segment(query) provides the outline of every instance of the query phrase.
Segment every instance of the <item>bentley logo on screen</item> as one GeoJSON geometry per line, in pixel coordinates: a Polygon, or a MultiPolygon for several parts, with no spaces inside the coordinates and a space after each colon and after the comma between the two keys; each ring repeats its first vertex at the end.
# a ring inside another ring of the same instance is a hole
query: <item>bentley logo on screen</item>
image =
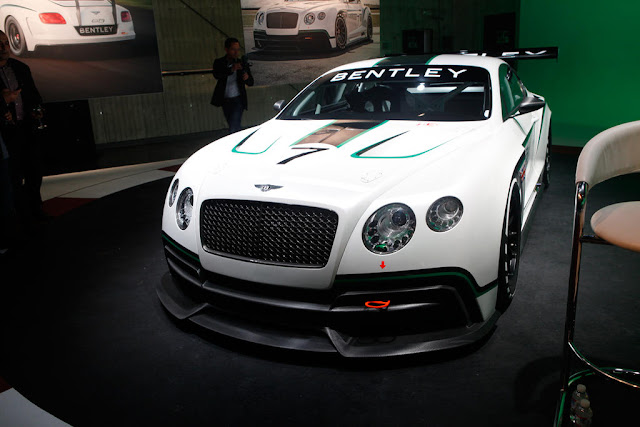
{"type": "Polygon", "coordinates": [[[279,189],[283,187],[281,186],[267,184],[265,185],[255,185],[255,187],[259,189],[263,192],[266,192],[275,189],[279,189]]]}
{"type": "Polygon", "coordinates": [[[94,35],[108,35],[115,34],[116,30],[115,25],[97,25],[93,26],[77,26],[75,27],[79,34],[83,36],[94,35]]]}

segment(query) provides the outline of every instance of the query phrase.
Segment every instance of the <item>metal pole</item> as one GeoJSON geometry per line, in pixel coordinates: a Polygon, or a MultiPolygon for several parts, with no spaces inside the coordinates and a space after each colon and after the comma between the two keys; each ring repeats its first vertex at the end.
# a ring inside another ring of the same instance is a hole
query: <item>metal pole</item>
{"type": "Polygon", "coordinates": [[[80,8],[79,0],[75,0],[76,9],[76,13],[78,22],[78,26],[82,26],[82,20],[80,8]]]}
{"type": "Polygon", "coordinates": [[[574,222],[572,240],[572,252],[566,311],[566,316],[563,346],[563,362],[561,374],[561,385],[559,397],[556,410],[556,426],[562,425],[562,417],[563,409],[562,405],[564,401],[563,396],[568,390],[571,365],[571,356],[572,352],[570,344],[573,343],[575,328],[575,320],[577,308],[578,287],[582,245],[581,239],[584,225],[588,188],[587,182],[578,182],[576,185],[575,208],[574,222]]]}
{"type": "Polygon", "coordinates": [[[117,33],[118,24],[117,13],[116,2],[115,0],[111,0],[112,6],[112,11],[114,22],[115,33],[117,33]]]}

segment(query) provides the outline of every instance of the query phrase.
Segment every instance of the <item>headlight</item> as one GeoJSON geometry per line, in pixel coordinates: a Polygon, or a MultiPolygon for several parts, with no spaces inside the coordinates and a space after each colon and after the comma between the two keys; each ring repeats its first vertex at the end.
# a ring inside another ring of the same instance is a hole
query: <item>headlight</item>
{"type": "Polygon", "coordinates": [[[178,226],[181,230],[185,230],[188,226],[190,222],[192,216],[193,210],[193,192],[191,188],[185,188],[181,193],[176,206],[176,218],[178,226]]]}
{"type": "Polygon", "coordinates": [[[321,20],[325,19],[326,15],[326,13],[324,12],[320,12],[318,15],[318,19],[321,20]]]}
{"type": "Polygon", "coordinates": [[[460,200],[454,197],[448,196],[436,200],[430,207],[427,213],[426,220],[430,229],[437,232],[444,232],[450,230],[458,224],[463,213],[463,206],[460,200]]]}
{"type": "Polygon", "coordinates": [[[409,207],[403,204],[395,203],[384,206],[376,211],[367,221],[363,229],[363,241],[368,250],[375,253],[382,254],[387,254],[395,252],[403,248],[409,241],[415,232],[416,220],[414,213],[409,207]]]}
{"type": "Polygon", "coordinates": [[[171,187],[169,195],[169,199],[168,201],[169,207],[173,206],[177,196],[177,193],[179,184],[179,180],[175,179],[171,187]]]}
{"type": "Polygon", "coordinates": [[[262,25],[264,21],[265,15],[265,14],[266,13],[262,12],[257,15],[257,20],[259,25],[262,25]]]}
{"type": "Polygon", "coordinates": [[[304,20],[305,24],[310,25],[314,23],[315,19],[315,15],[312,13],[307,13],[309,14],[305,15],[304,20]]]}

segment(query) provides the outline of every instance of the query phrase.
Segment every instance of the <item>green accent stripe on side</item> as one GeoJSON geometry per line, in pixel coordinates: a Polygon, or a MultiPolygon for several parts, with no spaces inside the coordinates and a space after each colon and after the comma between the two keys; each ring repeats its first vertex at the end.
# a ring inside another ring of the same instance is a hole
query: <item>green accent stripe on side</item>
{"type": "Polygon", "coordinates": [[[428,65],[438,56],[440,55],[435,55],[433,56],[426,61],[425,65],[428,65]]]}
{"type": "Polygon", "coordinates": [[[176,243],[169,237],[164,233],[162,233],[162,238],[168,243],[176,249],[178,250],[187,256],[198,262],[200,262],[200,261],[198,256],[183,248],[179,245],[176,243]]]}
{"type": "Polygon", "coordinates": [[[547,108],[546,105],[545,106],[543,109],[542,118],[541,116],[540,130],[539,137],[536,150],[539,148],[539,143],[540,145],[541,138],[543,131],[544,122],[545,114],[547,108]]]}
{"type": "Polygon", "coordinates": [[[523,147],[527,147],[528,144],[530,140],[530,138],[533,132],[534,128],[534,126],[532,126],[523,143],[522,144],[523,147]]]}
{"type": "Polygon", "coordinates": [[[457,272],[442,272],[438,273],[430,273],[409,275],[389,276],[365,279],[336,279],[334,283],[353,283],[375,281],[395,281],[409,279],[447,276],[453,276],[463,278],[468,284],[476,297],[483,295],[495,288],[497,285],[497,280],[490,283],[481,289],[477,289],[467,275],[457,272]]]}
{"type": "Polygon", "coordinates": [[[348,139],[342,143],[337,146],[338,148],[359,137],[374,129],[375,129],[383,125],[389,121],[385,120],[377,125],[365,130],[354,136],[348,139]]]}

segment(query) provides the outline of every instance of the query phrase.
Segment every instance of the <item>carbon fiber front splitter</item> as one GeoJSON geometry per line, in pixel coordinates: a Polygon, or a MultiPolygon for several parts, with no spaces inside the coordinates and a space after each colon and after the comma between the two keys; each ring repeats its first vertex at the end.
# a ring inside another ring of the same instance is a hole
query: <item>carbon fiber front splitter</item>
{"type": "Polygon", "coordinates": [[[397,283],[381,286],[368,284],[360,287],[350,284],[345,289],[335,284],[334,289],[325,291],[307,291],[246,282],[204,271],[195,255],[178,246],[165,236],[165,252],[170,272],[163,277],[157,288],[159,299],[170,314],[181,320],[187,320],[209,330],[234,338],[268,346],[314,352],[336,352],[346,357],[378,357],[404,355],[460,347],[473,343],[489,333],[499,316],[498,312],[484,322],[473,308],[475,300],[459,290],[469,288],[457,285],[457,274],[438,275],[433,279],[418,278],[401,287],[397,283]],[[363,303],[372,300],[388,300],[394,303],[383,309],[369,308],[363,303]]]}

